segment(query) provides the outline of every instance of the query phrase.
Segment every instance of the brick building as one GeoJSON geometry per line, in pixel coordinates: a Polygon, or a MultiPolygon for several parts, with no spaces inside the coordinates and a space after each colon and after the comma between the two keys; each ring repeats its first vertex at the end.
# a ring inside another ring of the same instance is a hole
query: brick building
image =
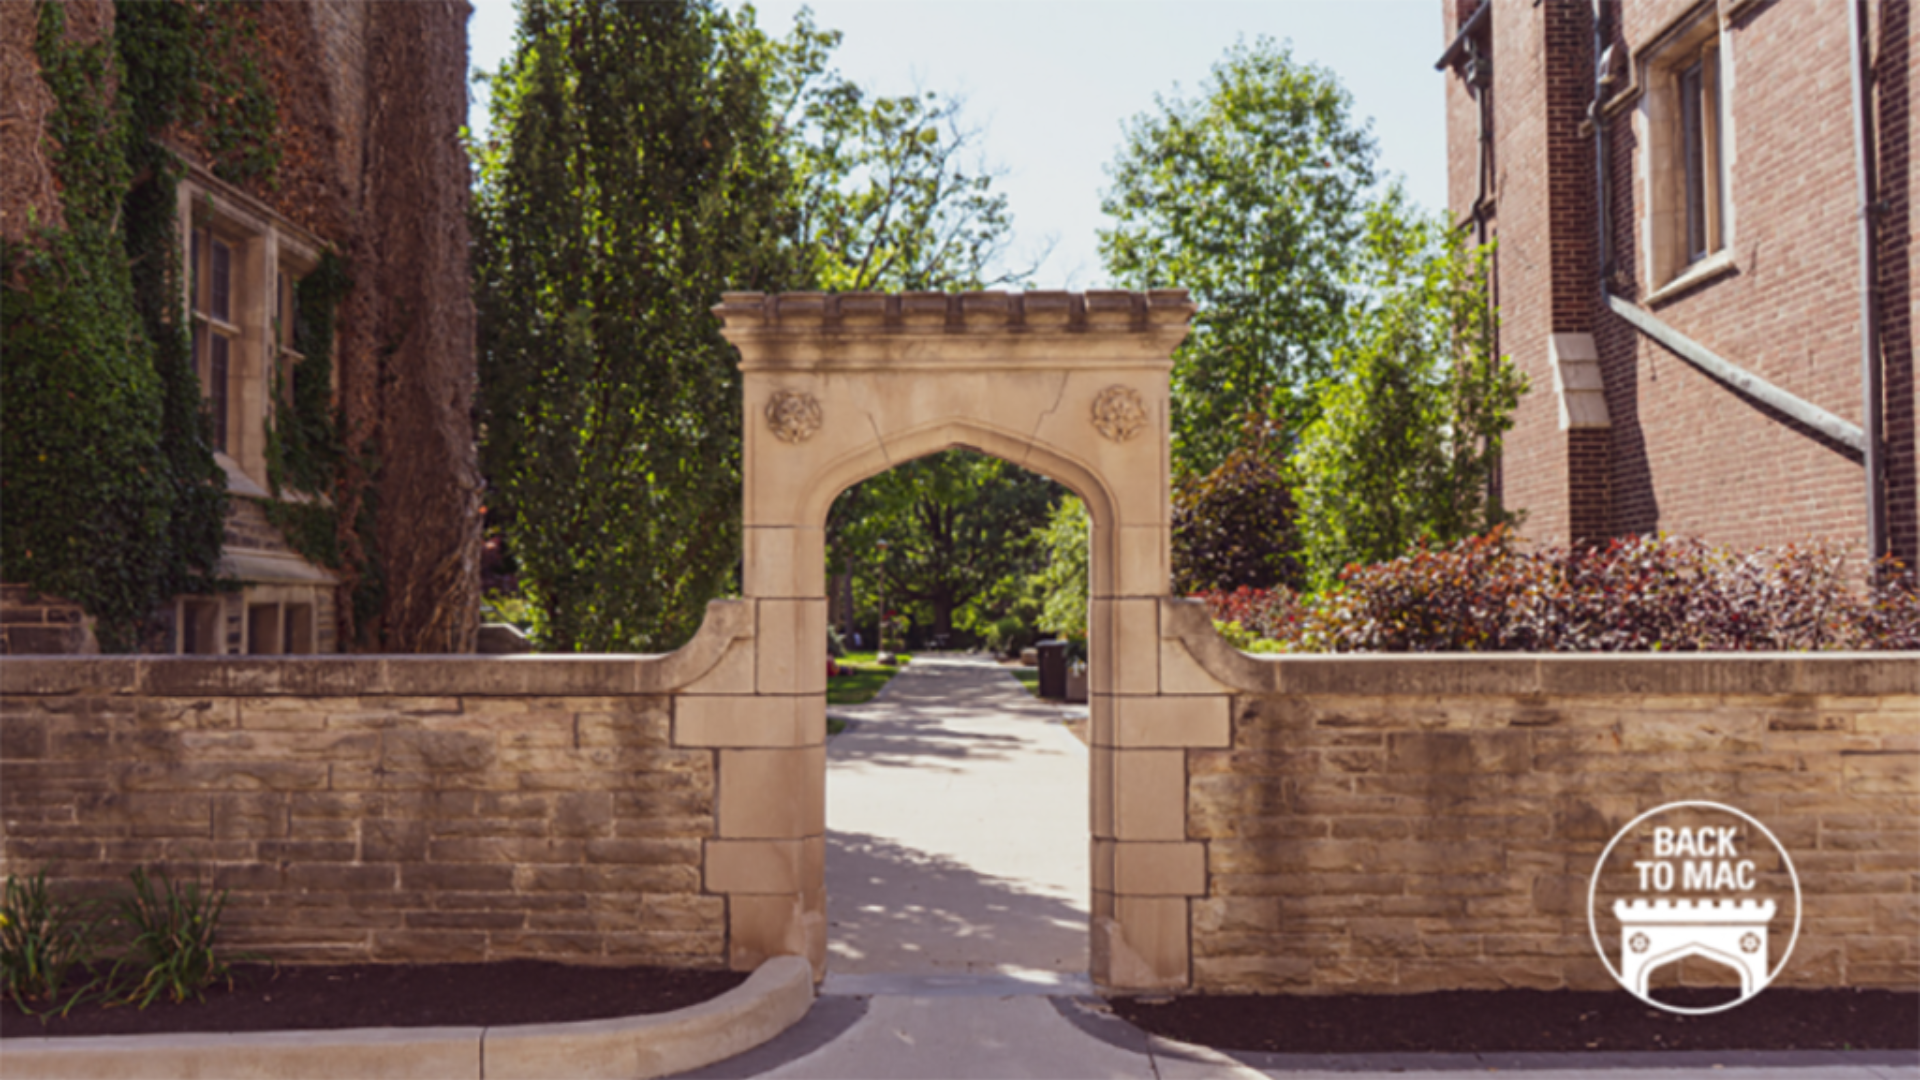
{"type": "MultiPolygon", "coordinates": [[[[480,486],[470,411],[474,357],[465,214],[470,176],[464,146],[467,5],[461,0],[382,5],[342,0],[206,5],[196,49],[244,48],[271,94],[270,130],[279,165],[262,178],[221,179],[215,136],[185,120],[157,137],[179,163],[176,222],[183,310],[229,506],[218,570],[229,590],[175,598],[149,620],[142,648],[159,653],[274,654],[347,650],[471,652],[476,632],[480,486]],[[307,361],[295,349],[297,284],[329,255],[342,259],[352,284],[333,309],[332,386],[352,482],[315,495],[276,489],[269,475],[269,419],[290,405],[291,372],[307,361]],[[327,505],[344,520],[336,566],[299,555],[278,504],[327,505]]],[[[8,170],[19,170],[0,198],[0,234],[30,244],[34,222],[60,222],[63,197],[48,165],[59,153],[46,124],[57,105],[44,78],[35,35],[48,1],[0,4],[9,117],[0,137],[8,170]]],[[[9,583],[0,587],[0,653],[91,651],[95,644],[79,606],[9,583]]],[[[110,43],[133,22],[112,0],[63,0],[66,39],[110,43]]],[[[15,499],[8,513],[35,513],[15,499]]]]}
{"type": "Polygon", "coordinates": [[[1505,447],[1501,492],[1531,539],[1566,543],[1660,530],[1743,547],[1824,537],[1916,561],[1914,270],[1912,103],[1916,25],[1905,0],[1445,0],[1450,212],[1461,230],[1498,242],[1492,288],[1501,313],[1500,346],[1531,380],[1505,447]],[[1862,230],[1860,193],[1870,186],[1870,229],[1862,230]]]}

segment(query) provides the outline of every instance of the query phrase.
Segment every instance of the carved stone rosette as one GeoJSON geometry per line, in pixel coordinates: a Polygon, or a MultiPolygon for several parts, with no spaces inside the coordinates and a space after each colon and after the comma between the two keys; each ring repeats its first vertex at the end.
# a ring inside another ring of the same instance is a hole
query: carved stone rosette
{"type": "Polygon", "coordinates": [[[1142,396],[1130,387],[1115,385],[1105,389],[1094,399],[1091,416],[1093,425],[1102,435],[1116,442],[1127,441],[1146,427],[1148,420],[1147,406],[1142,396]]]}
{"type": "Polygon", "coordinates": [[[811,394],[803,391],[781,390],[774,393],[765,408],[765,414],[769,427],[775,436],[785,443],[803,442],[817,432],[823,421],[823,411],[819,401],[811,394]]]}

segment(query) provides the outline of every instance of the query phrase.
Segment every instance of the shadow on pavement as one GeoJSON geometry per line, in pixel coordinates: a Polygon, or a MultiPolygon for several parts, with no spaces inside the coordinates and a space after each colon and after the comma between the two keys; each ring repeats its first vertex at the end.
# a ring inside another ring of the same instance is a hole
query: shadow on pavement
{"type": "Polygon", "coordinates": [[[890,719],[869,714],[857,714],[857,727],[830,743],[829,756],[833,765],[865,765],[940,770],[940,759],[971,759],[1004,760],[1015,755],[1059,753],[1015,736],[960,730],[939,720],[890,719]]]}
{"type": "Polygon", "coordinates": [[[980,874],[963,864],[866,834],[833,832],[828,835],[829,970],[851,972],[908,971],[947,966],[956,971],[990,971],[1008,967],[1061,972],[1079,972],[1087,970],[1087,911],[1064,900],[1031,892],[1029,883],[980,874]],[[862,907],[858,898],[889,895],[889,906],[881,911],[870,901],[862,907]]]}
{"type": "Polygon", "coordinates": [[[830,743],[829,758],[835,766],[942,769],[941,760],[1004,761],[1016,755],[1059,755],[1070,752],[1015,735],[968,728],[967,719],[987,715],[1042,724],[1058,723],[1062,710],[1033,698],[1012,676],[996,669],[990,661],[960,662],[917,661],[892,682],[884,699],[860,706],[834,706],[830,711],[856,725],[830,743]],[[951,677],[953,667],[985,668],[999,677],[983,680],[951,677]]]}

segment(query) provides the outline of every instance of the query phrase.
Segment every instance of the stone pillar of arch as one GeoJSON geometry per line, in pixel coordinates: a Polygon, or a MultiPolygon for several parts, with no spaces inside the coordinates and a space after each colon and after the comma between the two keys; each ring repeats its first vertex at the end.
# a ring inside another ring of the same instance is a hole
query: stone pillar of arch
{"type": "Polygon", "coordinates": [[[826,934],[824,881],[825,519],[835,497],[855,483],[920,456],[955,447],[973,449],[1054,478],[1083,498],[1092,518],[1090,649],[1093,883],[1092,976],[1114,988],[1179,988],[1190,984],[1188,900],[1205,891],[1205,848],[1186,837],[1185,749],[1227,744],[1226,689],[1160,640],[1160,604],[1169,594],[1169,370],[1194,308],[1183,290],[1069,293],[727,294],[715,311],[740,354],[744,393],[744,594],[753,611],[752,641],[676,707],[675,742],[718,750],[718,832],[705,851],[707,889],[728,897],[730,960],[747,969],[773,954],[805,954],[824,975],[826,934]]]}

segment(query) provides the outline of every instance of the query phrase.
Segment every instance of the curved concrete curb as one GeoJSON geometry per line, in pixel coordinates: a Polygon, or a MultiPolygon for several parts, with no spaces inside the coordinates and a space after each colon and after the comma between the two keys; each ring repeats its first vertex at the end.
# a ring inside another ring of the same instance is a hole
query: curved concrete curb
{"type": "Polygon", "coordinates": [[[198,1080],[360,1077],[465,1078],[496,1080],[557,1077],[650,1079],[705,1066],[751,1049],[781,1033],[807,1013],[813,998],[812,970],[804,957],[778,957],[763,963],[743,985],[711,1001],[669,1013],[585,1022],[494,1027],[402,1028],[232,1034],[206,1033],[152,1036],[104,1036],[6,1040],[0,1046],[7,1080],[118,1080],[122,1078],[194,1078],[198,1080]]]}

